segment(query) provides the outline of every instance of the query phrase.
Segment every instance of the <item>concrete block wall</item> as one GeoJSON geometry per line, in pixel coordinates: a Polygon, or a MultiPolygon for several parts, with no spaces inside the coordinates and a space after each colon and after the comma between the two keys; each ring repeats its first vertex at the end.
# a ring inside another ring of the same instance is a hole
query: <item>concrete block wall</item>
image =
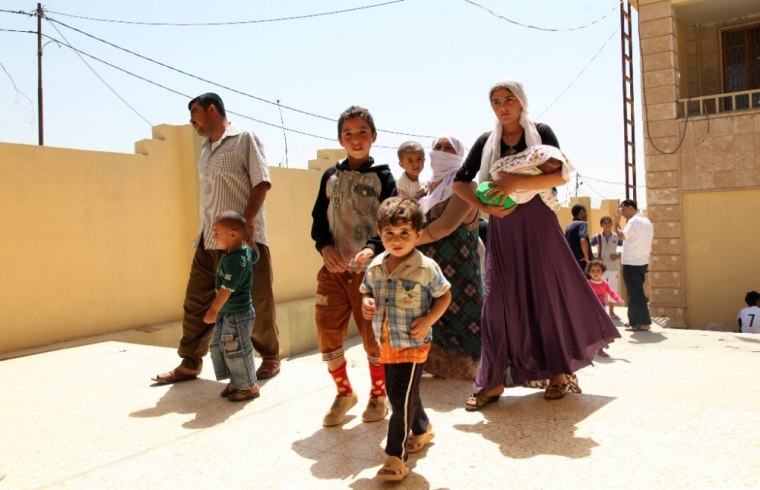
{"type": "Polygon", "coordinates": [[[680,138],[677,101],[681,97],[680,64],[679,56],[688,55],[679,51],[678,32],[684,32],[677,19],[670,0],[654,1],[641,0],[639,4],[640,31],[643,57],[642,70],[643,85],[642,110],[645,126],[643,133],[648,206],[647,215],[654,225],[655,234],[650,262],[650,308],[653,316],[669,317],[671,326],[678,328],[686,328],[686,310],[683,277],[684,272],[682,239],[681,178],[680,156],[677,149],[680,138]]]}

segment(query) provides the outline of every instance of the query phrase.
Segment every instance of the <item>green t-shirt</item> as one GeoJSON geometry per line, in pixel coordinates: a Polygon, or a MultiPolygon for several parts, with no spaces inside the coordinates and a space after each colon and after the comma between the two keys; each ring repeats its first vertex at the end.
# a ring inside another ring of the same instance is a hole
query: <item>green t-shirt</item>
{"type": "Polygon", "coordinates": [[[215,279],[215,289],[218,294],[221,287],[233,293],[220,310],[220,313],[231,313],[243,311],[253,306],[250,292],[252,285],[252,265],[258,261],[259,253],[254,251],[246,244],[240,249],[224,254],[219,262],[215,279]]]}

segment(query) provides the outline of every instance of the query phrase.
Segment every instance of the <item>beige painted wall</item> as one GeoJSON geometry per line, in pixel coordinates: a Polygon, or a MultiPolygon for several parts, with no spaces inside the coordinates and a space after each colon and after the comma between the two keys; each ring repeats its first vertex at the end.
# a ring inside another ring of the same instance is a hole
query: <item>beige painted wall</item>
{"type": "MultiPolygon", "coordinates": [[[[197,163],[200,140],[189,126],[154,126],[153,139],[137,142],[135,155],[0,143],[0,220],[8,231],[0,242],[0,256],[4,258],[0,271],[0,311],[4,312],[0,330],[0,353],[180,319],[186,283],[193,251],[189,244],[198,230],[197,163]]],[[[273,188],[267,199],[267,223],[275,273],[274,293],[278,305],[294,305],[292,313],[281,319],[286,326],[290,318],[307,318],[297,300],[307,300],[313,296],[321,260],[310,239],[311,211],[321,177],[320,172],[270,167],[273,188]]]]}
{"type": "MultiPolygon", "coordinates": [[[[0,354],[86,337],[181,320],[185,287],[193,252],[189,244],[198,231],[198,190],[197,165],[201,140],[189,126],[154,126],[152,139],[136,143],[136,154],[122,154],[0,143],[0,220],[9,230],[0,242],[0,255],[4,258],[0,271],[0,309],[4,314],[0,329],[0,354]]],[[[284,355],[289,355],[316,347],[313,295],[316,288],[316,274],[323,264],[310,239],[311,212],[323,170],[345,156],[344,150],[320,150],[307,170],[270,167],[273,186],[266,200],[268,234],[274,267],[274,288],[284,355]]],[[[599,232],[599,217],[613,214],[618,202],[606,200],[602,209],[592,209],[589,197],[572,199],[585,204],[590,211],[590,231],[599,232]]],[[[568,207],[557,216],[563,229],[571,220],[568,207]]]]}
{"type": "Polygon", "coordinates": [[[760,229],[757,225],[760,206],[760,188],[750,190],[695,193],[683,195],[684,217],[684,236],[686,297],[688,322],[691,328],[704,328],[711,323],[719,323],[731,328],[736,328],[736,313],[745,305],[743,301],[746,292],[760,289],[760,262],[757,258],[757,245],[760,241],[760,229]]]}

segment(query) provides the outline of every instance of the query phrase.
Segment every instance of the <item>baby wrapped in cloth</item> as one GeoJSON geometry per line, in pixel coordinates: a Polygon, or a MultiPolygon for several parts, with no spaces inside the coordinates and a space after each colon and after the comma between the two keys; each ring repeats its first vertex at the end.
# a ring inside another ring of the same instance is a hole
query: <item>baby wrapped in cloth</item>
{"type": "MultiPolygon", "coordinates": [[[[563,178],[567,181],[574,168],[567,157],[556,147],[545,145],[537,145],[529,147],[522,152],[501,158],[492,164],[489,173],[492,178],[498,180],[500,174],[506,173],[518,175],[532,175],[549,174],[561,169],[563,178]]],[[[506,209],[515,205],[529,202],[534,196],[539,195],[544,203],[556,213],[560,210],[561,204],[557,198],[556,189],[549,188],[540,190],[518,190],[509,195],[502,205],[506,209]]],[[[492,182],[486,181],[478,186],[477,195],[486,204],[497,205],[500,198],[496,195],[484,196],[492,187],[492,182]]]]}

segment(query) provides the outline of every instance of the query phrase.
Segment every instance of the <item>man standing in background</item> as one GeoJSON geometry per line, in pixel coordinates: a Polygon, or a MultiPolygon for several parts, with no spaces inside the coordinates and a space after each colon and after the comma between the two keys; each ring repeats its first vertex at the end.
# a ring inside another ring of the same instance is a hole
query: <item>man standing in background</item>
{"type": "Polygon", "coordinates": [[[615,228],[619,239],[625,241],[622,250],[623,277],[628,293],[628,327],[634,331],[649,331],[651,327],[651,319],[646,296],[644,290],[644,284],[651,252],[654,230],[650,220],[638,212],[636,201],[631,200],[624,200],[615,215],[615,228]],[[620,228],[621,217],[626,217],[626,225],[624,229],[620,228]]]}

